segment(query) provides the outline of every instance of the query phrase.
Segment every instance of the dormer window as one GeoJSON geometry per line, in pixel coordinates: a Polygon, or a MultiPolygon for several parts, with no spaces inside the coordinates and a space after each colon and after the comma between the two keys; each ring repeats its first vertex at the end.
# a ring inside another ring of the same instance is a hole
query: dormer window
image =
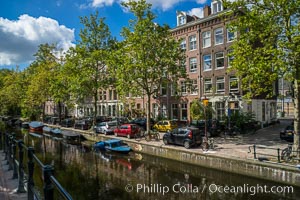
{"type": "Polygon", "coordinates": [[[179,26],[182,25],[186,24],[186,17],[184,16],[179,16],[178,19],[178,24],[179,26]]]}
{"type": "Polygon", "coordinates": [[[223,6],[221,1],[219,0],[214,0],[216,1],[212,1],[211,5],[212,4],[211,8],[212,6],[212,13],[214,14],[218,12],[221,12],[223,10],[223,6]]]}

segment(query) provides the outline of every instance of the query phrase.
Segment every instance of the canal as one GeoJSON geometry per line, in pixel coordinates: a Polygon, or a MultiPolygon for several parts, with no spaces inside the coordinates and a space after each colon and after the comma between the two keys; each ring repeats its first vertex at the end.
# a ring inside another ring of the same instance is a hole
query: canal
{"type": "MultiPolygon", "coordinates": [[[[235,174],[201,167],[139,153],[132,152],[128,155],[123,155],[108,153],[95,152],[80,145],[73,145],[57,140],[24,131],[16,131],[18,138],[23,139],[26,145],[34,147],[36,155],[46,164],[52,164],[55,169],[54,175],[75,200],[96,200],[117,199],[130,200],[145,199],[149,200],[162,199],[191,199],[204,200],[209,199],[213,200],[222,199],[238,200],[245,199],[266,199],[270,200],[287,199],[299,199],[300,195],[300,188],[290,186],[235,174]]],[[[34,179],[38,190],[42,191],[42,185],[41,174],[35,174],[34,179]]],[[[58,195],[56,193],[56,199],[60,199],[58,195]]],[[[36,166],[36,171],[39,171],[36,166]]]]}

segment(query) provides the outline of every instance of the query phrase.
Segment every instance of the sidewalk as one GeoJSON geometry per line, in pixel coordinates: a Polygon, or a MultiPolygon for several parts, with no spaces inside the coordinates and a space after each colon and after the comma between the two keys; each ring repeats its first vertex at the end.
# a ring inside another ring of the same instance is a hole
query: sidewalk
{"type": "Polygon", "coordinates": [[[7,161],[3,159],[5,159],[5,154],[1,149],[0,152],[0,161],[1,159],[0,168],[0,199],[3,200],[23,200],[27,199],[27,193],[17,193],[18,181],[18,179],[12,179],[13,175],[13,170],[9,170],[8,172],[8,168],[7,161]]]}

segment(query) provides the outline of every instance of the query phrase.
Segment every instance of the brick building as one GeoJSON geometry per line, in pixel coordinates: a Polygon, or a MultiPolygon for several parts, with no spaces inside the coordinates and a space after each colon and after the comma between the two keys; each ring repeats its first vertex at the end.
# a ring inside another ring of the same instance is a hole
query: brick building
{"type": "MultiPolygon", "coordinates": [[[[267,124],[276,117],[276,99],[254,99],[250,102],[243,101],[239,78],[235,76],[234,72],[229,70],[231,62],[233,58],[229,56],[231,44],[237,39],[237,33],[229,31],[226,26],[232,19],[224,18],[222,14],[226,13],[220,0],[212,0],[211,5],[203,7],[203,16],[190,16],[185,12],[177,11],[177,27],[170,30],[173,37],[180,41],[180,47],[186,51],[186,58],[185,65],[190,81],[180,80],[179,83],[180,93],[178,98],[178,92],[174,90],[173,83],[167,83],[161,86],[159,95],[151,99],[151,116],[154,118],[160,117],[188,122],[190,119],[190,107],[193,100],[200,100],[204,98],[208,99],[215,112],[213,117],[222,121],[228,116],[229,108],[231,112],[238,110],[246,112],[255,112],[257,120],[267,124]]],[[[125,106],[118,99],[117,95],[112,88],[105,91],[99,91],[98,114],[102,115],[117,116],[130,113],[131,117],[145,116],[146,108],[146,102],[145,97],[128,97],[128,102],[125,106]]],[[[84,116],[92,112],[88,105],[84,105],[77,108],[83,109],[84,116]]]]}

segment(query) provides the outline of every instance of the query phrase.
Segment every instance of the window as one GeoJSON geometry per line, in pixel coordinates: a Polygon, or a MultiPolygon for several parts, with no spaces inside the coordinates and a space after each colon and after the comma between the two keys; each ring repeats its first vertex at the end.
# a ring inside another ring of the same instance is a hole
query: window
{"type": "Polygon", "coordinates": [[[211,32],[209,31],[205,31],[207,32],[203,32],[202,35],[202,43],[203,41],[202,47],[204,48],[212,46],[211,45],[211,32]]]}
{"type": "Polygon", "coordinates": [[[223,102],[216,102],[216,113],[217,117],[216,115],[217,120],[222,121],[226,120],[225,119],[225,103],[223,102]]]}
{"type": "Polygon", "coordinates": [[[197,79],[193,79],[192,81],[191,79],[191,83],[190,88],[191,94],[198,94],[198,88],[197,79]]]}
{"type": "Polygon", "coordinates": [[[189,39],[189,50],[194,50],[198,47],[195,46],[197,45],[196,40],[196,35],[192,35],[194,36],[190,36],[189,39]]]}
{"type": "Polygon", "coordinates": [[[223,44],[224,38],[223,32],[223,28],[218,28],[217,30],[216,28],[214,32],[215,36],[215,45],[223,44]]]}
{"type": "Polygon", "coordinates": [[[167,83],[165,82],[163,82],[161,86],[161,89],[160,93],[161,91],[161,96],[166,96],[167,94],[167,83]]]}
{"type": "Polygon", "coordinates": [[[228,29],[227,31],[227,42],[231,42],[235,40],[236,36],[236,32],[230,32],[228,29]]]}
{"type": "Polygon", "coordinates": [[[180,84],[181,82],[181,92],[182,94],[186,94],[187,93],[187,89],[185,81],[181,81],[180,84]]]}
{"type": "Polygon", "coordinates": [[[187,40],[183,39],[180,44],[180,48],[183,50],[186,50],[186,41],[187,40]]]}
{"type": "Polygon", "coordinates": [[[219,93],[224,93],[225,91],[225,86],[224,88],[225,82],[225,81],[224,77],[217,77],[216,80],[216,92],[219,93]]]}
{"type": "Polygon", "coordinates": [[[178,119],[178,104],[172,104],[172,116],[171,114],[172,118],[170,119],[178,119]]]}
{"type": "Polygon", "coordinates": [[[238,79],[238,78],[234,76],[230,76],[229,87],[229,91],[232,92],[237,92],[239,88],[238,79]]]}
{"type": "Polygon", "coordinates": [[[209,53],[208,55],[204,55],[203,57],[204,67],[204,71],[211,70],[211,56],[209,53]]]}
{"type": "Polygon", "coordinates": [[[187,104],[181,104],[181,120],[187,120],[187,104]]]}
{"type": "Polygon", "coordinates": [[[212,79],[211,78],[207,78],[205,79],[204,80],[204,92],[205,94],[212,93],[212,79]]]}
{"type": "Polygon", "coordinates": [[[190,58],[190,62],[189,60],[190,66],[190,72],[196,72],[197,70],[197,59],[195,58],[190,58]]]}
{"type": "Polygon", "coordinates": [[[212,3],[212,7],[211,5],[212,9],[213,14],[219,12],[223,10],[223,6],[220,0],[218,0],[213,2],[212,3]]]}
{"type": "Polygon", "coordinates": [[[229,54],[232,54],[233,51],[231,50],[229,50],[227,54],[228,56],[228,67],[230,67],[234,59],[234,56],[229,54]]]}
{"type": "Polygon", "coordinates": [[[179,16],[178,19],[178,25],[182,25],[186,23],[186,17],[184,16],[179,16]]]}
{"type": "Polygon", "coordinates": [[[178,88],[177,87],[178,85],[174,83],[172,83],[171,86],[171,96],[175,96],[178,95],[178,88]]]}
{"type": "Polygon", "coordinates": [[[99,94],[99,100],[106,100],[106,91],[100,91],[99,94]]]}
{"type": "Polygon", "coordinates": [[[223,68],[224,68],[224,53],[222,52],[217,52],[215,55],[215,63],[216,69],[223,68]]]}

